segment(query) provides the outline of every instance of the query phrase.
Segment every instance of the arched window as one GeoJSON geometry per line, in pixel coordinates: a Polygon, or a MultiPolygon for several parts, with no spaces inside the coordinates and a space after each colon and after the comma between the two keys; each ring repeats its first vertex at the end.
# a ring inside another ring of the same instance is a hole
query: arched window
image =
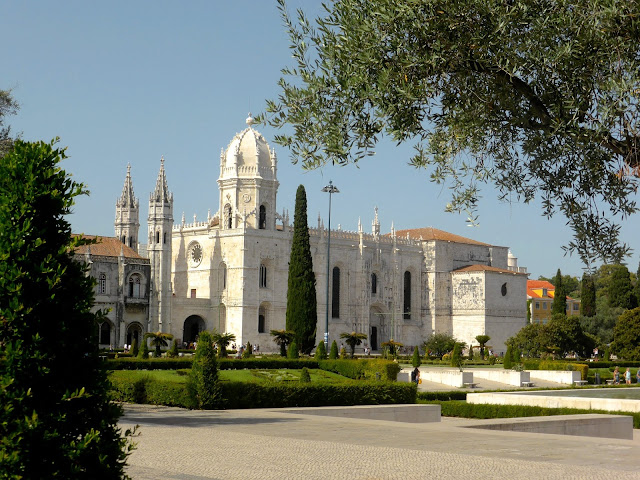
{"type": "Polygon", "coordinates": [[[260,306],[259,310],[258,321],[258,333],[265,333],[266,331],[266,310],[264,306],[260,306]]]}
{"type": "Polygon", "coordinates": [[[98,283],[98,293],[101,294],[105,294],[106,292],[106,275],[105,273],[101,273],[99,274],[98,283]]]}
{"type": "Polygon", "coordinates": [[[338,267],[334,267],[333,271],[332,286],[332,318],[340,318],[340,270],[338,267]]]}
{"type": "Polygon", "coordinates": [[[163,234],[163,243],[166,244],[167,242],[167,234],[165,231],[163,234]]]}
{"type": "Polygon", "coordinates": [[[126,245],[126,236],[123,235],[122,238],[122,243],[126,245]]]}
{"type": "Polygon", "coordinates": [[[261,263],[260,267],[259,278],[259,285],[262,289],[267,287],[267,269],[265,265],[261,263]]]}
{"type": "Polygon", "coordinates": [[[129,279],[129,297],[134,298],[141,298],[141,279],[139,274],[133,274],[129,279]]]}
{"type": "Polygon", "coordinates": [[[108,321],[105,321],[100,324],[100,326],[99,343],[104,345],[109,344],[110,344],[111,340],[111,329],[110,325],[108,321]]]}
{"type": "Polygon", "coordinates": [[[404,276],[404,299],[403,318],[406,320],[411,318],[411,274],[409,271],[405,271],[404,276]]]}
{"type": "Polygon", "coordinates": [[[371,276],[371,293],[372,295],[376,295],[377,293],[377,275],[374,273],[372,273],[371,276]]]}
{"type": "Polygon", "coordinates": [[[160,233],[158,230],[156,233],[156,242],[154,243],[159,244],[160,242],[160,233]]]}
{"type": "Polygon", "coordinates": [[[266,209],[264,205],[261,205],[259,209],[259,229],[266,229],[266,209]]]}
{"type": "Polygon", "coordinates": [[[226,228],[230,229],[233,228],[233,221],[232,210],[231,205],[227,204],[224,209],[225,220],[226,228]]]}

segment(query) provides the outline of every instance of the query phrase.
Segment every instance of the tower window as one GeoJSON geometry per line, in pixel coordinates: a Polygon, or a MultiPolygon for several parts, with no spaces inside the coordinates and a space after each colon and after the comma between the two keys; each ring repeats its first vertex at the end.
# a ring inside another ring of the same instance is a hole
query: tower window
{"type": "Polygon", "coordinates": [[[340,318],[340,270],[338,267],[334,267],[333,271],[332,294],[332,318],[340,318]]]}
{"type": "Polygon", "coordinates": [[[409,271],[405,271],[404,276],[404,299],[403,318],[406,320],[411,319],[411,274],[409,271]]]}
{"type": "Polygon", "coordinates": [[[129,279],[129,297],[134,298],[141,298],[141,279],[139,274],[133,274],[129,279]]]}
{"type": "Polygon", "coordinates": [[[224,209],[225,218],[226,228],[230,229],[233,228],[233,221],[232,210],[231,205],[227,204],[224,209]]]}
{"type": "Polygon", "coordinates": [[[372,295],[376,295],[377,293],[377,275],[374,273],[372,273],[371,276],[371,293],[372,295]]]}
{"type": "Polygon", "coordinates": [[[126,236],[122,236],[122,243],[126,245],[126,236]]]}
{"type": "Polygon", "coordinates": [[[259,285],[262,289],[267,287],[267,269],[265,265],[261,263],[260,267],[259,278],[259,285]]]}
{"type": "Polygon", "coordinates": [[[166,244],[167,242],[167,234],[165,231],[163,234],[163,243],[166,244]]]}
{"type": "Polygon", "coordinates": [[[106,292],[106,274],[104,273],[100,273],[98,280],[98,293],[101,294],[105,294],[106,292]]]}
{"type": "Polygon", "coordinates": [[[264,205],[261,205],[259,209],[259,229],[266,229],[266,209],[264,205]]]}
{"type": "Polygon", "coordinates": [[[158,230],[156,233],[156,244],[159,244],[160,242],[160,233],[158,230]]]}
{"type": "Polygon", "coordinates": [[[258,324],[258,333],[265,333],[267,329],[266,326],[266,309],[264,305],[264,304],[259,307],[258,324]]]}

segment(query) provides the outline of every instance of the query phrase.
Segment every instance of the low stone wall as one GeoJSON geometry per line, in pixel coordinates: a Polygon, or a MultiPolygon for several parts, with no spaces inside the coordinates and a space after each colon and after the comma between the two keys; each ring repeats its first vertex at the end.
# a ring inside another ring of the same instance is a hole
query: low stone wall
{"type": "Polygon", "coordinates": [[[543,370],[530,370],[529,372],[531,380],[541,380],[559,383],[569,385],[573,385],[575,381],[581,380],[581,373],[578,371],[565,371],[543,370]]]}
{"type": "Polygon", "coordinates": [[[633,421],[631,416],[589,414],[581,415],[568,415],[548,417],[532,417],[509,419],[488,420],[479,424],[465,427],[505,431],[570,435],[633,440],[633,421]]]}
{"type": "Polygon", "coordinates": [[[464,387],[464,384],[470,384],[474,383],[474,373],[470,371],[448,370],[443,369],[442,371],[421,371],[421,379],[432,382],[439,383],[456,387],[464,387]]]}
{"type": "Polygon", "coordinates": [[[476,379],[485,379],[490,381],[502,383],[514,386],[521,387],[523,382],[531,382],[529,372],[524,371],[520,372],[512,370],[496,369],[474,369],[473,374],[476,379]]]}
{"type": "Polygon", "coordinates": [[[317,415],[346,418],[353,418],[373,420],[381,420],[411,423],[428,423],[441,421],[441,405],[407,404],[401,405],[380,405],[321,407],[314,407],[294,409],[288,409],[278,410],[278,412],[297,414],[317,415]]]}

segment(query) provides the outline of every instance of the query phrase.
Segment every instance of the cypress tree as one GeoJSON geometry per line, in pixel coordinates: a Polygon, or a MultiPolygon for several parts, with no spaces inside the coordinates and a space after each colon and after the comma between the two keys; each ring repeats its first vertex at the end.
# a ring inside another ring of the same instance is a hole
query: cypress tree
{"type": "Polygon", "coordinates": [[[87,266],[74,259],[74,249],[89,242],[73,235],[67,219],[76,197],[85,193],[85,187],[75,182],[58,164],[66,157],[63,149],[54,149],[53,143],[16,141],[8,153],[0,158],[0,319],[0,439],[0,475],[4,478],[61,478],[68,479],[91,478],[125,478],[124,468],[129,447],[117,424],[122,408],[110,401],[110,386],[98,353],[97,325],[103,314],[92,312],[95,280],[86,274],[87,266]]]}
{"type": "Polygon", "coordinates": [[[461,355],[462,351],[462,347],[460,343],[456,342],[456,343],[453,350],[451,358],[451,366],[455,366],[458,367],[461,365],[462,361],[461,355]]]}
{"type": "Polygon", "coordinates": [[[298,349],[296,340],[294,339],[291,343],[288,348],[287,354],[287,358],[292,359],[298,359],[299,357],[299,351],[298,349]]]}
{"type": "Polygon", "coordinates": [[[419,367],[421,365],[421,361],[419,351],[418,346],[415,346],[412,358],[412,365],[415,369],[415,367],[419,367]]]}
{"type": "Polygon", "coordinates": [[[565,288],[563,284],[562,275],[560,270],[558,268],[556,276],[554,279],[554,284],[555,290],[551,310],[552,315],[555,314],[561,314],[566,315],[566,310],[567,304],[566,299],[567,293],[565,288]]]}
{"type": "Polygon", "coordinates": [[[137,340],[136,338],[133,338],[131,345],[130,351],[133,357],[136,357],[138,354],[138,349],[139,351],[137,340]]]}
{"type": "Polygon", "coordinates": [[[624,309],[630,309],[635,308],[636,302],[629,272],[626,266],[619,264],[612,270],[608,291],[609,306],[613,308],[616,307],[620,307],[624,309]]]}
{"type": "Polygon", "coordinates": [[[304,186],[300,185],[297,190],[296,195],[292,241],[288,275],[287,307],[286,314],[286,329],[295,332],[296,343],[304,354],[309,354],[315,345],[317,317],[316,281],[312,263],[307,216],[307,201],[304,186]]]}
{"type": "Polygon", "coordinates": [[[469,360],[473,360],[474,356],[473,351],[473,347],[471,344],[469,347],[468,358],[469,360]]]}
{"type": "Polygon", "coordinates": [[[592,276],[585,273],[583,275],[581,287],[581,297],[580,312],[582,316],[589,317],[594,317],[596,314],[596,294],[595,283],[592,276]]]}
{"type": "Polygon", "coordinates": [[[338,347],[336,341],[334,340],[331,345],[330,353],[328,358],[334,360],[338,358],[338,347]]]}
{"type": "Polygon", "coordinates": [[[512,347],[508,344],[507,349],[507,350],[503,358],[503,368],[506,369],[511,369],[513,365],[513,351],[512,347]]]}
{"type": "Polygon", "coordinates": [[[149,357],[149,351],[147,339],[143,337],[141,342],[141,346],[139,349],[138,353],[137,358],[142,359],[148,359],[149,357]]]}
{"type": "Polygon", "coordinates": [[[190,382],[189,389],[196,405],[200,408],[205,409],[213,409],[220,408],[222,403],[222,398],[218,375],[218,365],[216,353],[213,347],[213,337],[210,332],[202,331],[199,335],[195,356],[190,375],[190,382]]]}

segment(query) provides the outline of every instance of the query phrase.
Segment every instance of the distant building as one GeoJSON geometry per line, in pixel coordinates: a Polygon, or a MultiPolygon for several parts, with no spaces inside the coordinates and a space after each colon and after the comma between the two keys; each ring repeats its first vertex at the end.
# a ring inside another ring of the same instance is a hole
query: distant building
{"type": "MultiPolygon", "coordinates": [[[[531,323],[547,323],[551,317],[551,309],[555,293],[555,288],[549,281],[535,280],[527,280],[527,299],[530,300],[531,323]]],[[[567,305],[566,316],[580,315],[580,301],[567,296],[567,305]]]]}
{"type": "MultiPolygon", "coordinates": [[[[236,135],[220,154],[218,186],[219,211],[198,222],[187,223],[183,214],[180,222],[174,225],[173,196],[169,190],[162,159],[155,189],[150,195],[146,244],[139,239],[139,202],[134,196],[129,167],[122,195],[116,203],[115,237],[78,254],[93,262],[90,273],[98,279],[103,273],[110,288],[97,294],[98,305],[113,309],[101,329],[101,338],[122,346],[132,335],[155,331],[171,332],[180,342],[193,343],[201,330],[214,330],[235,334],[238,343],[260,344],[260,351],[277,350],[269,330],[285,328],[288,270],[292,233],[288,212],[277,213],[277,157],[262,135],[253,128],[253,118],[247,118],[248,127],[236,135]],[[113,255],[98,255],[97,248],[117,240],[123,242],[113,255]],[[132,279],[140,278],[140,290],[131,290],[132,279]]],[[[338,339],[341,332],[364,332],[371,351],[380,351],[383,342],[393,339],[409,346],[420,345],[435,332],[449,333],[465,343],[477,343],[474,336],[488,334],[496,353],[506,350],[504,342],[526,324],[526,274],[506,247],[494,246],[428,227],[396,231],[392,222],[390,232],[383,235],[376,207],[370,233],[365,232],[360,221],[356,232],[332,230],[330,264],[327,277],[327,254],[328,232],[320,218],[309,230],[318,305],[317,341],[322,340],[328,312],[330,341],[338,339]]]]}

